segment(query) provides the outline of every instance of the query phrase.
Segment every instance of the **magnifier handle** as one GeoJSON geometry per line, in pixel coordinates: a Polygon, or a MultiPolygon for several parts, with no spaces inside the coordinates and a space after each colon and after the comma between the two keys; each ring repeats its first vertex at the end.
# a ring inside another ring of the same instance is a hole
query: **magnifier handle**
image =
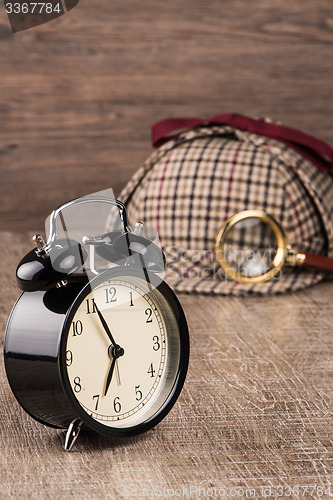
{"type": "Polygon", "coordinates": [[[332,272],[333,274],[333,259],[327,257],[321,256],[307,252],[303,252],[305,257],[303,262],[303,266],[306,267],[310,267],[321,271],[332,272]]]}

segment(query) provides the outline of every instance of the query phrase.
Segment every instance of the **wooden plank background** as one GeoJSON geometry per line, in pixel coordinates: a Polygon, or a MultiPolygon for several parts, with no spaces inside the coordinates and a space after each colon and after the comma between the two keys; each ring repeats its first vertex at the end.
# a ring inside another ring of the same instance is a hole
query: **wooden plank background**
{"type": "Polygon", "coordinates": [[[150,127],[156,121],[169,116],[209,116],[220,112],[231,111],[260,116],[269,116],[313,134],[333,144],[332,118],[333,114],[333,13],[331,0],[253,0],[173,0],[163,1],[113,0],[81,0],[78,6],[66,15],[45,25],[12,35],[3,5],[0,5],[0,173],[0,230],[19,230],[43,227],[45,217],[58,205],[70,199],[112,186],[117,196],[128,179],[150,153],[150,127]]]}

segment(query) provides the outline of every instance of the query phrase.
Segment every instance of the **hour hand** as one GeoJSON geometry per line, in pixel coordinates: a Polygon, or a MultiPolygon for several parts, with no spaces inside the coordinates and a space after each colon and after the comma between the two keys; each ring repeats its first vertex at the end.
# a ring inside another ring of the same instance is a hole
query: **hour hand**
{"type": "MultiPolygon", "coordinates": [[[[117,344],[114,346],[110,346],[108,351],[110,356],[112,360],[107,378],[105,389],[104,396],[106,396],[112,379],[113,374],[117,359],[122,356],[124,355],[124,349],[118,345],[117,344]]],[[[118,385],[120,385],[119,380],[118,381],[118,385]]],[[[119,372],[118,374],[118,379],[119,377],[119,372]]],[[[117,368],[118,370],[118,365],[117,368]]]]}
{"type": "Polygon", "coordinates": [[[115,366],[116,360],[116,359],[117,358],[113,357],[110,368],[107,378],[106,383],[105,389],[104,396],[106,396],[111,382],[115,366]]]}

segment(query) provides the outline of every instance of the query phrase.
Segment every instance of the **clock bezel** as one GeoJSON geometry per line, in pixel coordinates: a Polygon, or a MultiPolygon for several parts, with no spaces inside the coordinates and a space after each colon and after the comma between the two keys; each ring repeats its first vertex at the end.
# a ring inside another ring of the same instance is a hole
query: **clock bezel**
{"type": "Polygon", "coordinates": [[[176,296],[169,286],[154,274],[148,271],[147,276],[152,286],[161,294],[168,304],[173,314],[175,322],[177,326],[179,337],[179,360],[177,370],[169,393],[154,414],[141,423],[127,427],[117,427],[107,426],[97,421],[87,413],[81,405],[73,392],[68,376],[66,364],[66,351],[67,339],[72,320],[80,306],[90,292],[94,288],[104,281],[122,276],[143,279],[142,272],[136,270],[132,268],[115,267],[104,271],[90,281],[78,294],[68,311],[62,329],[59,348],[58,363],[61,379],[65,393],[78,418],[91,429],[103,434],[118,437],[131,436],[145,432],[158,424],[169,412],[174,405],[179,396],[185,381],[189,360],[189,339],[188,328],[184,312],[176,296]]]}

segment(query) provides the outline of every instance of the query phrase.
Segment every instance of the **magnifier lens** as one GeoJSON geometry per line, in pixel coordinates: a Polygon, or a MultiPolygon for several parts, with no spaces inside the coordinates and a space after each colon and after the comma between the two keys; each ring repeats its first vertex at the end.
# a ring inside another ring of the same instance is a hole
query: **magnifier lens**
{"type": "Polygon", "coordinates": [[[278,249],[278,240],[274,231],[269,224],[258,218],[253,217],[241,220],[233,225],[225,236],[223,248],[225,259],[232,270],[239,275],[246,278],[252,278],[261,276],[270,271],[274,266],[273,262],[276,256],[278,249]]]}

